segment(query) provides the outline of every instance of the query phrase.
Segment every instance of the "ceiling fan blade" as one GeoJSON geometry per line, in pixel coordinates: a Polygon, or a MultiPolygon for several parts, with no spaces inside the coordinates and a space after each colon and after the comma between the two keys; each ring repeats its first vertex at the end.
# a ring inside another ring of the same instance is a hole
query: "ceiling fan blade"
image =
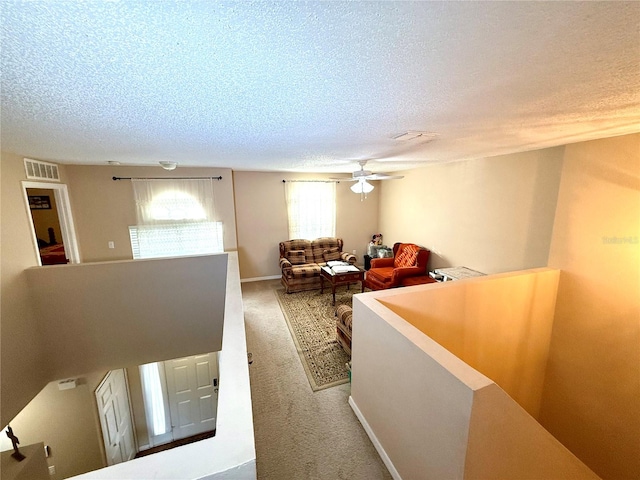
{"type": "Polygon", "coordinates": [[[355,182],[359,180],[358,178],[340,177],[329,177],[329,180],[338,181],[351,182],[355,182]]]}
{"type": "Polygon", "coordinates": [[[403,176],[397,175],[393,175],[382,173],[375,173],[364,177],[368,180],[382,180],[401,179],[405,177],[403,176]]]}
{"type": "Polygon", "coordinates": [[[371,181],[384,180],[401,179],[405,177],[398,175],[394,175],[386,173],[375,173],[369,170],[365,170],[365,166],[369,160],[358,160],[358,164],[360,165],[360,169],[353,172],[352,174],[352,178],[338,177],[330,177],[330,180],[338,181],[351,182],[364,181],[368,180],[371,181]]]}

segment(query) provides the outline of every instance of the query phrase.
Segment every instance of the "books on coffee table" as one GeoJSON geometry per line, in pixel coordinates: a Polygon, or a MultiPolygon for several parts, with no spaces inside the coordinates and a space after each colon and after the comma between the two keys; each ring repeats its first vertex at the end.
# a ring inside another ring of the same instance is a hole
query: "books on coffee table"
{"type": "Polygon", "coordinates": [[[330,268],[336,273],[337,273],[358,272],[359,270],[356,266],[347,264],[349,265],[336,265],[330,268]]]}
{"type": "Polygon", "coordinates": [[[351,265],[347,262],[343,261],[328,261],[327,264],[330,268],[333,268],[335,266],[346,266],[351,265]]]}

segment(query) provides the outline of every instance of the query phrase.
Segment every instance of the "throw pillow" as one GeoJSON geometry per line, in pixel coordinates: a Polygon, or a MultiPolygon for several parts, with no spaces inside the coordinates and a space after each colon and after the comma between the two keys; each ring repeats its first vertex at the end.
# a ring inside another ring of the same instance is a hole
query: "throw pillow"
{"type": "Polygon", "coordinates": [[[415,245],[409,244],[404,246],[401,253],[396,258],[394,262],[394,267],[398,268],[415,266],[417,255],[420,248],[415,245]]]}
{"type": "Polygon", "coordinates": [[[341,260],[341,253],[339,249],[339,247],[333,247],[323,251],[323,257],[325,262],[341,260]]]}
{"type": "Polygon", "coordinates": [[[401,250],[394,258],[394,268],[396,268],[400,267],[400,264],[404,262],[404,257],[405,259],[406,255],[404,252],[404,250],[401,250]]]}
{"type": "Polygon", "coordinates": [[[290,250],[287,254],[287,258],[292,265],[299,265],[307,263],[306,260],[305,251],[303,250],[290,250]]]}

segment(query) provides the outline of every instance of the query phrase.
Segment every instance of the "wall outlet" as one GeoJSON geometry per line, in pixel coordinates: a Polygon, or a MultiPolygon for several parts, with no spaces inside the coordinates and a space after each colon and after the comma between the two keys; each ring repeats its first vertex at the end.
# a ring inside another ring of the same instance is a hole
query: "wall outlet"
{"type": "Polygon", "coordinates": [[[115,244],[114,241],[109,241],[108,243],[108,247],[109,249],[113,249],[115,248],[115,244]]]}
{"type": "Polygon", "coordinates": [[[357,250],[355,249],[351,252],[355,255],[357,250]]]}
{"type": "Polygon", "coordinates": [[[50,476],[55,475],[56,471],[55,467],[56,466],[52,465],[48,467],[49,473],[50,476]]]}

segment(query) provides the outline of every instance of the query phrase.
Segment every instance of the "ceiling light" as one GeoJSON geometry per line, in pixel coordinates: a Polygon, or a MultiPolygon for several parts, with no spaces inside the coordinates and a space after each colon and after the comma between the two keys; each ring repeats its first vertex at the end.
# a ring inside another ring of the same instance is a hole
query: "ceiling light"
{"type": "Polygon", "coordinates": [[[167,161],[160,161],[159,163],[163,169],[168,170],[174,170],[177,166],[177,162],[167,161]]]}
{"type": "Polygon", "coordinates": [[[350,187],[351,191],[355,193],[362,194],[362,193],[367,194],[371,192],[374,188],[374,186],[369,183],[365,180],[364,179],[360,179],[359,181],[350,187]]]}

